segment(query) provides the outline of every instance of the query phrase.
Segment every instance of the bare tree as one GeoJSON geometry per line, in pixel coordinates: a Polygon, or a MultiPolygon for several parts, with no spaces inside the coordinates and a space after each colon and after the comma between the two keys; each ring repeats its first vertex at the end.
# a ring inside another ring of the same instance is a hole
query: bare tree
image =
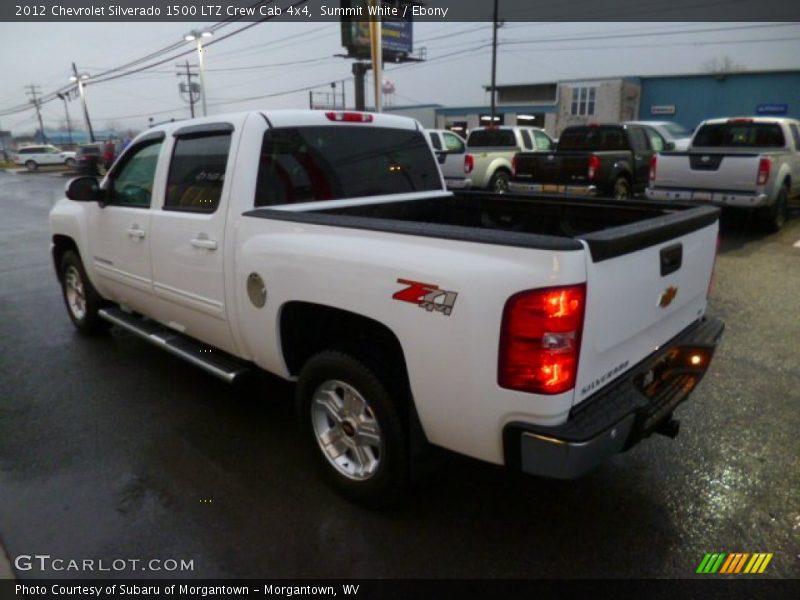
{"type": "Polygon", "coordinates": [[[733,60],[730,56],[726,55],[721,57],[716,57],[702,63],[702,70],[709,73],[719,75],[723,75],[732,73],[741,72],[746,70],[746,66],[733,60]]]}

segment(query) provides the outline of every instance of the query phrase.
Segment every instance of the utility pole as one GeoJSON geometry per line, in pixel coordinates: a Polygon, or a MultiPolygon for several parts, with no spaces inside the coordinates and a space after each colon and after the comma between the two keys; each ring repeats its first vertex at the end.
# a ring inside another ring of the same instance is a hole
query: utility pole
{"type": "Polygon", "coordinates": [[[69,143],[71,147],[73,143],[71,122],[68,109],[67,100],[67,95],[60,92],[55,93],[64,103],[66,119],[68,129],[69,143]]]}
{"type": "Polygon", "coordinates": [[[85,120],[89,133],[91,142],[95,142],[95,138],[88,111],[84,89],[84,80],[89,78],[87,74],[79,75],[78,70],[75,63],[73,61],[72,66],[74,75],[71,79],[77,83],[78,89],[82,104],[85,120]]]}
{"type": "Polygon", "coordinates": [[[354,62],[352,65],[352,70],[354,77],[355,99],[355,111],[365,111],[365,86],[364,81],[366,73],[371,67],[370,63],[362,62],[354,62]]]}
{"type": "Polygon", "coordinates": [[[492,61],[491,76],[491,110],[490,125],[494,126],[495,122],[496,108],[496,91],[495,93],[496,80],[497,41],[498,19],[498,6],[499,0],[494,0],[493,21],[492,61]]]}
{"type": "Polygon", "coordinates": [[[190,109],[191,118],[195,118],[195,113],[194,106],[196,102],[195,93],[196,93],[195,86],[197,85],[192,83],[192,77],[197,77],[198,73],[190,71],[190,66],[188,60],[186,60],[185,65],[175,65],[179,68],[185,68],[185,74],[179,71],[176,76],[181,77],[185,76],[187,80],[186,87],[190,109]]]}
{"type": "Polygon", "coordinates": [[[37,94],[41,94],[41,88],[37,85],[32,84],[24,87],[26,88],[26,95],[29,95],[30,101],[34,106],[36,111],[43,143],[47,143],[47,138],[45,133],[40,110],[40,101],[37,97],[37,94]]]}

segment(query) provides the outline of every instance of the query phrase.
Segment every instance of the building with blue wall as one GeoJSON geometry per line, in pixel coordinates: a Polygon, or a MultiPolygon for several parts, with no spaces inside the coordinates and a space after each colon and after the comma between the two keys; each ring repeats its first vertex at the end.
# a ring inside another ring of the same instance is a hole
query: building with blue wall
{"type": "Polygon", "coordinates": [[[800,118],[800,70],[786,70],[716,74],[680,75],[640,78],[641,92],[639,111],[639,120],[665,120],[676,121],[689,128],[694,128],[700,121],[711,118],[733,116],[751,116],[762,114],[800,118]]]}

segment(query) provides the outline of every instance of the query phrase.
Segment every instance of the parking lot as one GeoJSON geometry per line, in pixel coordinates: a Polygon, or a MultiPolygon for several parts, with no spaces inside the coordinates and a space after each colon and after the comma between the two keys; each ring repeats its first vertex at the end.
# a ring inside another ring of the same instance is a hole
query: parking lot
{"type": "MultiPolygon", "coordinates": [[[[62,194],[65,180],[57,173],[0,173],[0,247],[0,336],[0,536],[10,557],[44,552],[55,557],[106,559],[171,559],[193,561],[193,571],[178,574],[185,577],[502,578],[587,577],[691,577],[706,552],[767,552],[775,554],[763,577],[800,577],[800,457],[797,433],[800,428],[800,318],[800,214],[773,236],[749,231],[747,217],[725,215],[710,311],[724,319],[727,328],[708,376],[678,414],[683,428],[675,441],[657,435],[579,480],[565,482],[522,476],[494,466],[450,455],[391,510],[371,511],[350,504],[323,486],[299,443],[290,403],[292,386],[267,375],[260,384],[233,388],[119,330],[93,339],[78,336],[66,315],[49,253],[48,210],[62,194]]],[[[15,572],[20,579],[55,575],[35,569],[15,572]]],[[[177,573],[147,572],[145,577],[173,576],[177,573]]]]}

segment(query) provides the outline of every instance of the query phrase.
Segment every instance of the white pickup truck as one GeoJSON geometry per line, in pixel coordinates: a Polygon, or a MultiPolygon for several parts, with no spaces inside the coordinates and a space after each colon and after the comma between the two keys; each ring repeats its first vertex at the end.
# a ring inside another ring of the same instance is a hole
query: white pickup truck
{"type": "Polygon", "coordinates": [[[216,116],[158,126],[135,138],[100,184],[91,176],[73,179],[50,213],[53,258],[69,316],[80,332],[93,333],[111,322],[229,382],[259,368],[296,382],[296,400],[303,433],[328,481],[348,497],[367,503],[393,498],[406,481],[413,458],[427,443],[538,475],[572,479],[653,432],[677,434],[673,411],[704,376],[723,326],[720,320],[704,317],[715,255],[719,209],[604,200],[566,201],[545,197],[446,192],[429,144],[416,120],[380,114],[310,111],[268,111],[216,116]]]}
{"type": "Polygon", "coordinates": [[[759,224],[769,231],[778,231],[786,221],[789,203],[800,198],[800,123],[795,119],[763,117],[737,117],[704,121],[697,129],[687,151],[663,153],[651,159],[649,188],[645,191],[648,198],[665,201],[672,200],[691,201],[755,211],[759,224]]]}

